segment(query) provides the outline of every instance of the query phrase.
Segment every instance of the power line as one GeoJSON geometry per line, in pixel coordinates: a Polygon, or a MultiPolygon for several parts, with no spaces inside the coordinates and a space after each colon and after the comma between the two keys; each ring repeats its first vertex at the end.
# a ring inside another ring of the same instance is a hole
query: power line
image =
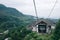
{"type": "MultiPolygon", "coordinates": [[[[33,0],[34,7],[35,9],[35,13],[38,21],[38,15],[36,6],[35,1],[36,0],[33,0]]],[[[48,14],[48,18],[49,18],[53,11],[56,5],[57,1],[58,0],[56,0],[51,10],[49,16],[48,14]]]]}
{"type": "Polygon", "coordinates": [[[36,0],[33,0],[34,7],[35,9],[35,13],[38,21],[38,15],[36,6],[35,1],[36,0]]]}
{"type": "Polygon", "coordinates": [[[57,1],[58,0],[56,0],[51,10],[49,16],[48,14],[48,18],[49,18],[53,11],[56,5],[57,1]]]}

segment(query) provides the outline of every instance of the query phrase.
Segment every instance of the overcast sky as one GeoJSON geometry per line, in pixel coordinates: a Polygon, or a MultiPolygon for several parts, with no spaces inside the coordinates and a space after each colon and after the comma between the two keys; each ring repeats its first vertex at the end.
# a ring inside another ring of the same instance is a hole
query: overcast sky
{"type": "MultiPolygon", "coordinates": [[[[7,6],[7,7],[11,7],[15,8],[24,14],[26,14],[36,16],[34,10],[33,0],[0,0],[0,4],[3,4],[7,6]]],[[[36,0],[36,3],[38,14],[39,17],[48,18],[48,16],[54,4],[54,2],[57,0],[36,0]]],[[[51,18],[60,18],[60,0],[58,0],[53,12],[52,13],[50,17],[51,18]]]]}

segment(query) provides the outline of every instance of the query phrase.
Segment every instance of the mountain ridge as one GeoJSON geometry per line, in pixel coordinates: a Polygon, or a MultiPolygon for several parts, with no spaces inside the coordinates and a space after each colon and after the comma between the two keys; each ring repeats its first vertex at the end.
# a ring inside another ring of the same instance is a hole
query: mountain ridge
{"type": "Polygon", "coordinates": [[[24,15],[22,12],[20,12],[17,10],[15,8],[7,7],[5,5],[0,4],[0,30],[3,30],[3,31],[8,30],[12,28],[21,27],[21,26],[27,26],[30,23],[34,21],[34,17],[33,16],[24,15]],[[4,29],[4,30],[3,29],[4,29]]]}
{"type": "MultiPolygon", "coordinates": [[[[20,13],[17,9],[13,8],[4,6],[6,5],[0,4],[0,31],[1,29],[0,33],[2,31],[9,30],[9,29],[18,27],[25,26],[25,27],[30,24],[34,22],[35,20],[36,22],[36,17],[30,15],[26,15],[21,12],[20,13]]],[[[50,19],[48,19],[53,21],[56,22],[57,19],[50,19]]],[[[39,19],[40,19],[40,18],[39,17],[39,19]]]]}

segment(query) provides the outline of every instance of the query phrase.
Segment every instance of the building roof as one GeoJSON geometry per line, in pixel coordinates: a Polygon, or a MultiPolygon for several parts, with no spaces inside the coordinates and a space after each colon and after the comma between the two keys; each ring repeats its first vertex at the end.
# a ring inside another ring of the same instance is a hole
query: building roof
{"type": "Polygon", "coordinates": [[[42,21],[48,24],[49,25],[56,25],[56,23],[51,20],[47,19],[40,19],[37,21],[35,21],[28,26],[30,27],[35,26],[42,21]]]}

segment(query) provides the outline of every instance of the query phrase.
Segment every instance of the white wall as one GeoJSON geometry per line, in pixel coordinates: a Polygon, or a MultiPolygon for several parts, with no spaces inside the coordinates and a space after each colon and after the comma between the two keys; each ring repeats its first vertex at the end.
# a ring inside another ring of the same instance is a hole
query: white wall
{"type": "Polygon", "coordinates": [[[33,27],[32,31],[36,31],[36,27],[33,27]]]}
{"type": "Polygon", "coordinates": [[[34,31],[38,32],[38,25],[34,27],[33,27],[32,31],[34,31]]]}
{"type": "Polygon", "coordinates": [[[55,29],[55,26],[51,26],[52,29],[55,29]]]}
{"type": "MultiPolygon", "coordinates": [[[[32,31],[34,31],[38,32],[38,25],[34,27],[33,27],[32,31]]],[[[46,33],[50,33],[52,31],[48,29],[50,28],[48,26],[47,24],[47,28],[46,31],[47,29],[46,33]]],[[[51,26],[51,29],[55,29],[55,26],[51,26]]]]}

